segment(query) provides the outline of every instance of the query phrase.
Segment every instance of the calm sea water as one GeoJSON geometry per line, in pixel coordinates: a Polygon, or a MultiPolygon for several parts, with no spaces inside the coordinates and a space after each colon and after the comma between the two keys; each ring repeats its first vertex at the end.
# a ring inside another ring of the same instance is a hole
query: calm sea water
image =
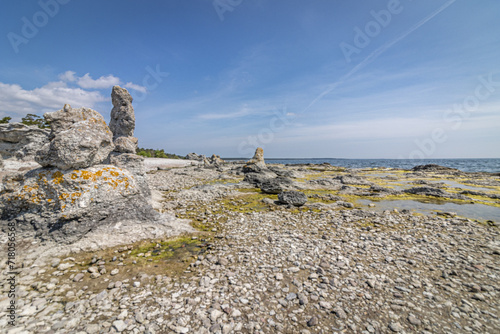
{"type": "Polygon", "coordinates": [[[310,163],[314,164],[329,163],[334,166],[350,168],[368,168],[383,167],[404,169],[408,170],[418,165],[431,164],[435,164],[458,169],[465,172],[489,172],[496,173],[500,172],[500,159],[427,159],[423,160],[401,159],[346,159],[324,158],[314,158],[310,159],[266,159],[266,163],[293,164],[305,164],[310,163]]]}

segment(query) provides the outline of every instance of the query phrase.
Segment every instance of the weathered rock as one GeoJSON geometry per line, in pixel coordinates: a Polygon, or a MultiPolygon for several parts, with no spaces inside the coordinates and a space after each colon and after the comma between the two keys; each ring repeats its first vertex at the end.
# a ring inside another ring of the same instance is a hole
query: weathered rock
{"type": "Polygon", "coordinates": [[[111,113],[111,118],[109,126],[113,134],[113,139],[116,152],[127,153],[135,153],[137,149],[138,139],[133,136],[135,128],[135,115],[132,103],[133,99],[127,90],[118,86],[114,86],[111,94],[113,106],[111,113]]]}
{"type": "Polygon", "coordinates": [[[253,158],[248,161],[247,164],[254,164],[262,168],[266,168],[265,162],[264,159],[264,152],[262,148],[260,147],[259,146],[256,150],[254,155],[253,158]]]}
{"type": "MultiPolygon", "coordinates": [[[[148,200],[151,195],[151,191],[147,182],[146,170],[144,166],[144,158],[140,156],[134,154],[128,153],[118,154],[120,153],[111,152],[109,159],[109,163],[120,168],[125,169],[132,173],[139,188],[141,192],[148,200]]],[[[120,137],[123,138],[128,138],[126,137],[120,137]]]]}
{"type": "Polygon", "coordinates": [[[203,161],[206,157],[203,155],[199,155],[195,153],[188,153],[185,158],[188,160],[203,161]]]}
{"type": "Polygon", "coordinates": [[[432,187],[424,186],[422,187],[416,187],[408,189],[403,190],[404,193],[429,196],[436,197],[448,198],[453,199],[470,200],[470,198],[466,196],[459,194],[457,194],[449,193],[441,189],[432,187]]]}
{"type": "Polygon", "coordinates": [[[243,173],[260,173],[264,171],[266,169],[255,164],[248,164],[244,166],[243,167],[242,169],[243,173]]]}
{"type": "Polygon", "coordinates": [[[276,178],[268,179],[263,182],[259,186],[262,192],[270,194],[278,194],[286,190],[290,190],[294,187],[292,187],[293,182],[291,179],[284,177],[278,177],[276,178]]]}
{"type": "Polygon", "coordinates": [[[134,153],[135,155],[138,145],[138,139],[135,137],[117,137],[114,141],[115,148],[114,150],[115,152],[124,153],[134,153]]]}
{"type": "Polygon", "coordinates": [[[122,137],[132,137],[134,133],[135,127],[135,116],[134,111],[132,104],[133,99],[127,90],[118,86],[114,86],[112,90],[111,96],[112,100],[113,108],[111,112],[111,118],[109,127],[113,133],[113,138],[122,137]]]}
{"type": "Polygon", "coordinates": [[[261,184],[262,184],[269,179],[266,175],[264,175],[261,173],[247,173],[244,178],[243,181],[251,184],[255,186],[256,187],[260,188],[261,184]]]}
{"type": "Polygon", "coordinates": [[[295,191],[286,191],[284,192],[283,192],[278,195],[278,199],[280,203],[287,204],[295,206],[300,206],[304,205],[307,201],[307,197],[303,192],[295,191]]]}
{"type": "Polygon", "coordinates": [[[56,167],[62,170],[85,168],[102,163],[113,149],[112,134],[102,116],[97,112],[91,109],[85,108],[72,109],[69,105],[65,105],[61,110],[44,114],[45,119],[49,122],[51,127],[50,142],[44,145],[42,149],[36,153],[36,161],[45,167],[56,167]]]}
{"type": "Polygon", "coordinates": [[[30,171],[24,175],[20,174],[4,178],[4,190],[0,196],[1,226],[5,231],[7,220],[15,220],[19,233],[24,232],[44,238],[49,238],[62,243],[70,243],[76,241],[97,227],[126,221],[141,222],[152,222],[159,219],[159,215],[152,209],[132,173],[124,169],[109,165],[100,165],[78,170],[60,170],[56,168],[43,168],[30,171]]]}
{"type": "Polygon", "coordinates": [[[457,169],[438,165],[436,164],[427,164],[425,165],[419,165],[412,168],[412,171],[434,172],[445,173],[454,173],[458,172],[461,173],[461,171],[457,169]]]}
{"type": "Polygon", "coordinates": [[[24,161],[30,161],[35,159],[36,152],[49,142],[49,137],[50,131],[47,129],[41,129],[36,126],[30,126],[20,123],[11,123],[7,124],[0,124],[0,155],[5,159],[11,159],[11,158],[24,161]]]}

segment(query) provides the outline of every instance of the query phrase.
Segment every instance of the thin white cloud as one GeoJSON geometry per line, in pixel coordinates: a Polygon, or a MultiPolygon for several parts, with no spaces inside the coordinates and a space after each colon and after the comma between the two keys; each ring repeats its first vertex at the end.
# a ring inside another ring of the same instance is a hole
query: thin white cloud
{"type": "Polygon", "coordinates": [[[8,84],[0,82],[0,110],[0,115],[8,115],[14,118],[22,117],[28,113],[32,113],[40,115],[47,111],[54,111],[62,108],[67,102],[73,107],[93,107],[98,103],[107,100],[100,92],[94,91],[87,91],[80,88],[68,87],[65,82],[60,81],[49,83],[41,87],[30,90],[23,89],[20,85],[14,84],[8,84]]]}
{"type": "Polygon", "coordinates": [[[77,83],[79,86],[85,89],[101,89],[110,88],[121,83],[119,78],[112,75],[102,76],[95,80],[91,77],[89,73],[87,73],[82,77],[78,78],[77,83]]]}
{"type": "Polygon", "coordinates": [[[124,85],[125,88],[133,89],[140,92],[145,93],[147,93],[147,89],[145,87],[135,84],[131,83],[133,82],[129,82],[124,85]]]}

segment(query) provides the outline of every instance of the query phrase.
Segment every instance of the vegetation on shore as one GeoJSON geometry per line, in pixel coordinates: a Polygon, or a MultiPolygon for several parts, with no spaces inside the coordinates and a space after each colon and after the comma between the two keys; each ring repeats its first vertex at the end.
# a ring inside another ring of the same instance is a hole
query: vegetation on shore
{"type": "MultiPolygon", "coordinates": [[[[26,116],[21,119],[21,123],[26,125],[31,126],[35,125],[42,129],[48,128],[50,127],[50,123],[45,120],[44,118],[37,115],[28,113],[26,116]]],[[[0,124],[6,124],[10,122],[12,118],[10,116],[6,116],[0,119],[0,124]]]]}
{"type": "Polygon", "coordinates": [[[166,153],[165,154],[164,149],[154,149],[138,148],[136,154],[144,157],[153,158],[159,158],[180,159],[185,159],[185,157],[181,156],[171,153],[166,153]]]}

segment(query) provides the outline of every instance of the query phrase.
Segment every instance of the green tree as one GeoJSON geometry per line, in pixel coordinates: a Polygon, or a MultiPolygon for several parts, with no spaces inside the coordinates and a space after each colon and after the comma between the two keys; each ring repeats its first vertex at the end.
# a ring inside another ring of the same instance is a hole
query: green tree
{"type": "Polygon", "coordinates": [[[50,126],[50,124],[43,118],[37,115],[33,114],[27,114],[26,116],[21,119],[21,123],[31,126],[31,125],[35,125],[42,129],[51,127],[50,126]]]}
{"type": "Polygon", "coordinates": [[[0,124],[5,124],[9,123],[9,122],[11,119],[11,117],[7,116],[5,118],[4,116],[1,120],[0,118],[0,124]]]}

